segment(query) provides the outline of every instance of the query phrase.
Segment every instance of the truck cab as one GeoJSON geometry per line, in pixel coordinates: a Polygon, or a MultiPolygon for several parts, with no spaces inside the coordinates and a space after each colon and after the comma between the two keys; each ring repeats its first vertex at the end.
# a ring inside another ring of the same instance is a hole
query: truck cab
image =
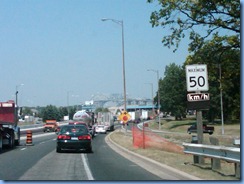
{"type": "Polygon", "coordinates": [[[43,127],[43,132],[56,132],[58,127],[58,125],[56,121],[57,120],[47,120],[45,125],[43,127]]]}

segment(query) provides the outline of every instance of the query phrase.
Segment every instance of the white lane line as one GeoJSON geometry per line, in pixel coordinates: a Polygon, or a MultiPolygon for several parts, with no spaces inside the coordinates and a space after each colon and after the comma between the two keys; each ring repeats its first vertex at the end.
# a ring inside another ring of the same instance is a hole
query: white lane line
{"type": "Polygon", "coordinates": [[[25,150],[27,148],[22,148],[21,151],[25,150]]]}
{"type": "Polygon", "coordinates": [[[87,154],[81,154],[81,157],[84,164],[84,169],[85,167],[86,174],[88,178],[88,180],[94,180],[94,179],[91,172],[87,162],[87,158],[84,156],[87,154]]]}

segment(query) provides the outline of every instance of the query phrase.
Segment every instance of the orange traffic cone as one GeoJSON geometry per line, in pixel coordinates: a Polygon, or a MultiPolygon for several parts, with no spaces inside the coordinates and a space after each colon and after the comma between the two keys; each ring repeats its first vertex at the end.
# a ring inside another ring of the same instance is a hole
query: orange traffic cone
{"type": "Polygon", "coordinates": [[[33,145],[32,142],[32,131],[31,130],[27,130],[26,133],[27,136],[26,141],[26,145],[31,146],[29,145],[33,145]]]}

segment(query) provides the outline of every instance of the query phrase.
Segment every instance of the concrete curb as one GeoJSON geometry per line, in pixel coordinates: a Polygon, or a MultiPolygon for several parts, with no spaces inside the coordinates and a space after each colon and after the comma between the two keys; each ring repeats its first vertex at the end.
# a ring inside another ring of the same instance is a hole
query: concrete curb
{"type": "Polygon", "coordinates": [[[196,177],[189,174],[176,169],[146,157],[133,152],[119,145],[112,140],[110,136],[114,133],[113,132],[109,134],[108,134],[105,139],[106,143],[115,151],[126,158],[140,166],[153,174],[154,174],[163,179],[164,180],[203,180],[200,178],[196,177]]]}

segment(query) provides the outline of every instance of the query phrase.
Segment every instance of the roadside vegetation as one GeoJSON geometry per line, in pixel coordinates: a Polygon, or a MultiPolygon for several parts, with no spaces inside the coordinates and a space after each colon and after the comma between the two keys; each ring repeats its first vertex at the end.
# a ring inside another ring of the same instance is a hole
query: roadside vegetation
{"type": "MultiPolygon", "coordinates": [[[[221,161],[221,169],[212,171],[211,166],[211,159],[205,157],[205,163],[202,165],[194,164],[193,160],[193,156],[188,154],[176,153],[164,150],[157,147],[146,147],[145,149],[136,147],[133,146],[133,137],[130,131],[126,133],[120,130],[112,133],[111,137],[113,141],[129,150],[139,154],[182,171],[198,177],[204,180],[239,180],[235,175],[234,164],[223,161],[221,161]]],[[[182,146],[183,142],[187,143],[191,143],[192,136],[197,134],[188,134],[187,129],[195,120],[192,118],[188,119],[185,119],[181,121],[163,119],[161,129],[162,133],[154,133],[170,142],[182,146]]],[[[224,126],[225,130],[225,134],[223,136],[221,133],[221,128],[222,128],[220,124],[214,124],[215,130],[213,135],[204,134],[204,138],[205,144],[210,144],[209,138],[214,137],[218,139],[220,145],[229,146],[234,147],[233,143],[233,139],[236,138],[236,139],[240,138],[240,124],[238,123],[236,124],[227,124],[224,126]]],[[[147,125],[152,129],[158,130],[158,123],[153,121],[147,125]]]]}
{"type": "MultiPolygon", "coordinates": [[[[195,123],[196,123],[196,118],[190,117],[192,118],[185,118],[181,120],[161,119],[161,130],[169,131],[167,132],[169,133],[161,134],[160,135],[172,141],[182,145],[183,142],[189,142],[189,144],[192,140],[192,136],[197,134],[188,134],[187,131],[188,127],[195,123]]],[[[234,139],[240,139],[240,122],[225,122],[223,126],[224,132],[223,136],[222,133],[222,126],[220,122],[218,121],[215,123],[210,124],[207,120],[203,120],[203,122],[208,124],[210,126],[214,126],[214,132],[212,135],[206,134],[204,134],[204,144],[210,144],[209,138],[211,137],[215,137],[219,140],[219,144],[225,146],[233,146],[233,143],[234,139]]],[[[148,124],[150,129],[159,130],[159,126],[157,121],[151,121],[153,122],[148,124]]]]}
{"type": "MultiPolygon", "coordinates": [[[[185,66],[195,64],[207,64],[210,100],[210,106],[209,111],[203,111],[204,118],[213,123],[216,118],[220,119],[221,115],[221,106],[220,101],[222,92],[224,120],[230,123],[234,123],[240,120],[240,63],[241,58],[240,51],[240,12],[241,3],[237,0],[230,1],[226,0],[216,1],[194,1],[148,0],[148,3],[157,5],[157,9],[151,13],[150,22],[153,28],[162,27],[162,41],[163,45],[176,52],[182,40],[188,37],[189,42],[188,47],[189,54],[182,66],[172,63],[165,67],[164,74],[159,80],[160,112],[169,113],[174,116],[176,120],[180,120],[186,117],[187,113],[187,100],[186,77],[185,66]]],[[[157,92],[154,101],[157,105],[157,92]]]]}

